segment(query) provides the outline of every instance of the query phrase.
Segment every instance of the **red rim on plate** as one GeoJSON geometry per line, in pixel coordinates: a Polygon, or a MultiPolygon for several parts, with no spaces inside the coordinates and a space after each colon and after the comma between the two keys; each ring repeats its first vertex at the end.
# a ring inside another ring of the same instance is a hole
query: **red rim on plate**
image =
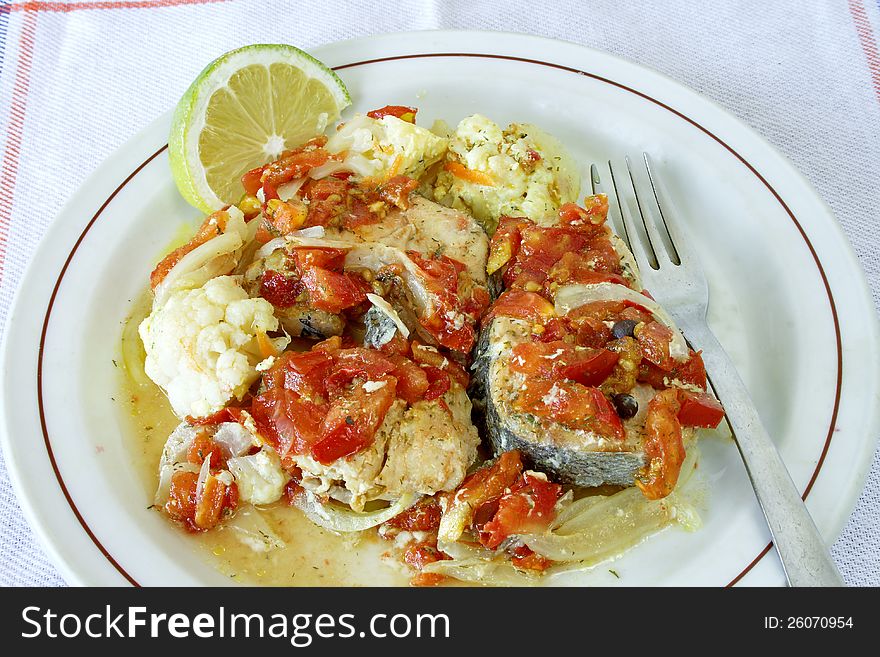
{"type": "MultiPolygon", "coordinates": [[[[827,294],[835,331],[837,359],[836,393],[829,428],[820,457],[809,481],[802,494],[802,498],[806,500],[822,468],[832,440],[840,403],[842,386],[842,343],[837,309],[828,279],[817,253],[798,219],[773,186],[759,173],[755,167],[723,140],[694,120],[663,102],[633,88],[610,79],[569,66],[533,59],[507,55],[472,53],[426,53],[392,56],[359,61],[333,67],[338,70],[390,61],[425,58],[446,57],[464,57],[506,60],[549,67],[594,79],[638,96],[676,115],[701,131],[722,146],[753,174],[767,189],[781,206],[794,224],[810,252],[818,270],[827,294]]],[[[84,229],[70,251],[55,282],[46,311],[42,327],[37,364],[37,392],[40,421],[44,442],[51,465],[59,485],[72,511],[85,532],[104,557],[132,586],[141,586],[106,549],[85,520],[69,492],[57,465],[47,427],[44,411],[42,384],[44,346],[54,303],[63,278],[79,247],[88,232],[116,196],[138,173],[166,149],[167,144],[151,155],[124,179],[120,184],[103,202],[84,229]]],[[[733,586],[745,576],[770,550],[772,543],[766,546],[744,569],[725,586],[733,586]]]]}

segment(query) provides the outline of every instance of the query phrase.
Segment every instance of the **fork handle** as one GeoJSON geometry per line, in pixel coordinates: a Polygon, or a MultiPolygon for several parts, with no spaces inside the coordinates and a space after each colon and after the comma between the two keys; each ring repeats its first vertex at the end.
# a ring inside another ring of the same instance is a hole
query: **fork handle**
{"type": "Polygon", "coordinates": [[[733,430],[737,444],[759,503],[765,516],[790,587],[845,586],[822,538],[777,450],[762,423],[746,388],[730,359],[705,322],[682,323],[681,327],[694,349],[700,350],[717,395],[724,405],[727,418],[733,430]]]}

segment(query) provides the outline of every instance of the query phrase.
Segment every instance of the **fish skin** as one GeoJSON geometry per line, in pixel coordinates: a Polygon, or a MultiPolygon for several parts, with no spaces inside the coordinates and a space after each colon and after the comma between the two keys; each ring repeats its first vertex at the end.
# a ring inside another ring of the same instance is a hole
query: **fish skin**
{"type": "MultiPolygon", "coordinates": [[[[491,338],[494,321],[481,332],[476,348],[472,368],[473,375],[470,392],[475,411],[481,420],[482,428],[496,455],[516,448],[533,464],[559,481],[585,487],[594,487],[606,484],[628,486],[634,485],[637,473],[647,463],[642,451],[598,451],[594,449],[581,449],[553,444],[541,439],[544,432],[536,431],[537,427],[525,419],[525,414],[505,414],[495,401],[490,374],[493,362],[491,338]]],[[[568,431],[558,425],[560,431],[568,431]]]]}
{"type": "Polygon", "coordinates": [[[493,301],[497,300],[504,290],[504,286],[501,273],[498,271],[488,276],[487,283],[487,287],[491,300],[493,301]]]}
{"type": "Polygon", "coordinates": [[[372,305],[364,316],[365,331],[364,338],[364,346],[370,348],[377,349],[388,342],[393,339],[398,330],[397,324],[384,312],[372,305]]]}

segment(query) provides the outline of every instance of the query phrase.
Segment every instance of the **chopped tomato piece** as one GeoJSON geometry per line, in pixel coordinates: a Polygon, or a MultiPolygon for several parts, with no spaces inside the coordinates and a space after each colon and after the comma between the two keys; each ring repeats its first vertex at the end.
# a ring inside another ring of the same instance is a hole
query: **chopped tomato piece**
{"type": "Polygon", "coordinates": [[[314,308],[336,314],[343,310],[360,304],[366,301],[366,294],[372,290],[364,279],[357,275],[346,273],[339,273],[318,267],[312,267],[303,273],[301,281],[309,293],[309,301],[314,308]]]}
{"type": "Polygon", "coordinates": [[[401,354],[399,350],[394,353],[381,352],[387,354],[388,359],[393,362],[395,367],[393,374],[398,381],[397,396],[411,404],[422,399],[430,384],[425,369],[413,361],[409,353],[409,345],[404,341],[407,350],[401,354]]]}
{"type": "Polygon", "coordinates": [[[549,482],[545,476],[527,470],[517,483],[499,499],[498,508],[492,520],[485,524],[480,532],[480,541],[486,548],[495,549],[508,537],[515,534],[533,534],[543,532],[555,517],[555,504],[563,492],[561,485],[549,482]]]}
{"type": "Polygon", "coordinates": [[[559,376],[579,383],[589,387],[595,387],[601,385],[611,374],[619,359],[619,354],[607,349],[599,349],[591,352],[586,352],[579,350],[570,358],[560,365],[558,372],[559,376]]]}
{"type": "Polygon", "coordinates": [[[452,506],[466,505],[471,509],[470,518],[476,509],[483,505],[499,499],[519,478],[523,470],[523,466],[520,453],[516,449],[503,453],[492,463],[477,470],[465,479],[455,492],[447,494],[448,503],[446,513],[450,513],[452,506]]]}
{"type": "Polygon", "coordinates": [[[669,382],[676,381],[694,385],[705,390],[707,382],[705,368],[700,352],[690,351],[690,357],[685,361],[673,360],[671,370],[666,371],[646,361],[642,362],[639,367],[638,380],[649,384],[658,389],[669,387],[669,382]]]}
{"type": "Polygon", "coordinates": [[[309,180],[303,187],[303,197],[308,200],[313,204],[317,201],[322,201],[331,200],[340,201],[346,196],[350,186],[348,182],[334,177],[329,177],[316,180],[309,180]]]}
{"type": "Polygon", "coordinates": [[[176,264],[185,256],[198,247],[221,234],[225,229],[229,216],[225,210],[219,210],[206,217],[202,224],[189,242],[173,251],[163,258],[152,272],[150,278],[151,289],[155,289],[176,264]]]}
{"type": "Polygon", "coordinates": [[[403,560],[418,573],[412,577],[411,582],[413,586],[434,586],[447,579],[443,575],[432,573],[422,573],[421,571],[427,564],[450,558],[437,548],[436,540],[430,540],[408,546],[404,552],[403,560]]]}
{"type": "Polygon", "coordinates": [[[376,119],[381,119],[386,116],[393,116],[409,123],[415,123],[415,118],[418,111],[417,108],[402,106],[387,105],[387,106],[367,112],[368,117],[376,119]]]}
{"type": "Polygon", "coordinates": [[[518,281],[530,281],[536,282],[546,280],[547,272],[568,252],[578,252],[588,247],[590,240],[590,235],[577,228],[559,227],[546,228],[530,224],[520,230],[521,238],[519,252],[504,272],[503,279],[506,285],[512,286],[518,281]],[[523,273],[530,273],[531,277],[521,278],[523,273]]]}
{"type": "Polygon", "coordinates": [[[272,240],[276,235],[273,234],[274,227],[266,220],[260,220],[255,236],[255,241],[260,244],[265,244],[272,240]]]}
{"type": "Polygon", "coordinates": [[[261,178],[262,184],[276,188],[285,183],[304,176],[313,168],[325,164],[332,156],[322,147],[326,144],[327,138],[323,136],[312,139],[297,149],[285,153],[277,160],[265,166],[261,178]]]}
{"type": "Polygon", "coordinates": [[[437,368],[444,371],[463,388],[467,388],[469,384],[469,377],[465,370],[456,362],[448,358],[442,354],[435,348],[428,345],[424,345],[414,342],[412,349],[412,359],[414,362],[437,368]]]}
{"type": "MultiPolygon", "coordinates": [[[[206,478],[200,492],[197,496],[196,507],[193,519],[195,527],[202,530],[208,530],[219,524],[224,510],[227,506],[228,492],[229,488],[214,475],[209,474],[206,478]]],[[[237,502],[237,491],[233,496],[237,502]]]]}
{"type": "Polygon", "coordinates": [[[672,369],[674,362],[670,355],[670,345],[673,335],[672,329],[656,321],[649,321],[637,331],[636,337],[642,350],[643,357],[648,362],[667,372],[672,369]]]}
{"type": "MultiPolygon", "coordinates": [[[[584,208],[589,215],[602,217],[603,222],[607,218],[608,208],[608,200],[606,194],[596,194],[584,198],[584,208]]],[[[591,223],[596,223],[596,221],[592,219],[591,223]]]]}
{"type": "Polygon", "coordinates": [[[529,375],[549,380],[566,379],[580,383],[586,386],[598,386],[610,375],[619,358],[618,354],[606,349],[577,348],[562,341],[555,342],[533,342],[518,344],[512,351],[511,369],[529,375]]]}
{"type": "Polygon", "coordinates": [[[311,447],[310,453],[320,463],[328,465],[338,459],[360,451],[371,444],[375,433],[395,399],[396,379],[388,375],[375,380],[381,387],[368,392],[364,385],[356,386],[348,394],[333,402],[327,414],[323,424],[321,439],[311,447]]]}
{"type": "Polygon", "coordinates": [[[283,459],[288,453],[299,454],[307,453],[311,447],[321,439],[322,428],[328,411],[328,405],[314,403],[292,391],[282,388],[273,388],[254,398],[252,402],[251,411],[260,434],[276,451],[283,459]]]}
{"type": "Polygon", "coordinates": [[[387,525],[406,531],[435,531],[439,526],[442,513],[438,501],[433,497],[426,497],[408,509],[387,521],[387,525]]]}
{"type": "Polygon", "coordinates": [[[267,202],[265,218],[275,231],[281,235],[287,235],[302,228],[308,215],[309,209],[301,200],[295,198],[288,201],[282,201],[278,199],[272,199],[267,202]]]}
{"type": "Polygon", "coordinates": [[[482,316],[491,303],[491,299],[486,288],[481,286],[474,286],[470,299],[466,301],[462,308],[462,312],[475,319],[482,316]]]}
{"type": "Polygon", "coordinates": [[[304,248],[297,248],[293,250],[293,257],[297,267],[300,272],[304,272],[313,267],[318,267],[337,272],[341,272],[343,270],[347,249],[334,248],[304,248]]]}
{"type": "Polygon", "coordinates": [[[433,573],[418,573],[411,578],[410,582],[412,586],[417,587],[437,586],[445,581],[447,577],[441,574],[433,573]]]}
{"type": "Polygon", "coordinates": [[[270,370],[264,374],[263,381],[268,388],[283,387],[311,400],[317,400],[322,397],[326,381],[334,365],[334,358],[324,350],[314,350],[307,352],[285,352],[277,359],[270,370]]]}
{"type": "Polygon", "coordinates": [[[428,401],[441,398],[451,387],[451,380],[449,374],[443,370],[438,368],[428,366],[424,368],[429,383],[429,387],[424,394],[424,399],[428,401]]]}
{"type": "Polygon", "coordinates": [[[441,305],[437,311],[426,317],[420,317],[419,322],[437,341],[440,345],[465,354],[470,352],[476,340],[476,332],[471,322],[467,320],[461,312],[441,305]]]}
{"type": "Polygon", "coordinates": [[[387,352],[361,347],[347,347],[345,339],[334,337],[317,344],[308,352],[286,352],[278,356],[272,367],[262,377],[262,393],[252,399],[251,412],[260,434],[284,459],[291,454],[310,454],[324,465],[367,448],[396,398],[411,404],[423,399],[439,399],[449,388],[453,379],[466,387],[467,376],[459,366],[436,352],[417,345],[410,359],[410,345],[404,341],[395,351],[387,352]]]}
{"type": "Polygon", "coordinates": [[[681,406],[677,417],[683,427],[716,428],[724,417],[724,410],[718,400],[706,393],[696,393],[679,388],[678,396],[681,406]]]}
{"type": "Polygon", "coordinates": [[[704,363],[700,352],[695,352],[691,350],[690,356],[686,362],[682,364],[676,363],[673,368],[672,374],[672,378],[682,382],[694,385],[704,390],[707,388],[707,377],[704,363]]]}
{"type": "Polygon", "coordinates": [[[628,281],[619,273],[620,269],[616,254],[612,254],[613,261],[609,262],[604,251],[591,250],[584,253],[567,253],[549,269],[547,280],[544,284],[548,293],[559,286],[571,284],[590,284],[608,282],[629,286],[628,281]]]}
{"type": "Polygon", "coordinates": [[[444,291],[449,290],[455,291],[458,287],[458,274],[465,269],[465,265],[461,262],[443,255],[436,255],[426,256],[416,251],[407,251],[407,255],[415,264],[432,278],[436,289],[444,291]]]}
{"type": "Polygon", "coordinates": [[[164,508],[170,517],[184,523],[187,528],[193,531],[203,531],[215,527],[220,521],[225,510],[235,508],[238,500],[237,488],[234,483],[228,487],[214,476],[209,474],[199,492],[198,487],[199,473],[189,472],[176,472],[172,477],[169,493],[169,499],[164,508]]]}
{"type": "Polygon", "coordinates": [[[219,446],[215,444],[206,430],[201,430],[197,432],[187,453],[187,460],[196,465],[201,465],[206,458],[210,460],[210,468],[218,468],[223,460],[223,455],[219,446]]]}
{"type": "Polygon", "coordinates": [[[173,474],[169,494],[169,498],[164,507],[165,512],[173,519],[183,522],[191,522],[194,517],[196,508],[196,492],[198,477],[198,473],[181,471],[173,474]]]}
{"type": "Polygon", "coordinates": [[[681,407],[677,389],[669,389],[658,392],[649,403],[645,423],[644,451],[647,462],[636,481],[637,485],[648,499],[660,499],[666,497],[675,487],[685,455],[685,451],[682,441],[682,433],[678,415],[681,407]]]}
{"type": "Polygon", "coordinates": [[[260,296],[267,300],[274,306],[280,308],[286,308],[295,305],[298,298],[306,289],[303,283],[299,280],[292,278],[273,270],[268,270],[261,276],[260,291],[260,296]]]}
{"type": "Polygon", "coordinates": [[[534,552],[526,546],[518,546],[511,551],[511,561],[513,565],[521,569],[543,572],[553,564],[552,561],[534,552]]]}
{"type": "Polygon", "coordinates": [[[323,384],[331,398],[335,397],[345,392],[345,390],[355,379],[359,378],[365,381],[379,381],[396,369],[395,363],[376,350],[364,348],[352,348],[338,351],[333,357],[334,363],[330,372],[324,377],[323,384]]]}
{"type": "Polygon", "coordinates": [[[399,332],[395,332],[394,336],[390,340],[379,347],[379,351],[387,355],[391,355],[408,356],[410,353],[410,347],[409,343],[399,332]]]}
{"type": "Polygon", "coordinates": [[[588,224],[596,226],[604,224],[607,218],[608,206],[607,196],[603,194],[585,197],[585,206],[582,208],[574,203],[566,203],[561,206],[559,212],[560,222],[564,224],[577,226],[579,225],[588,224]]]}
{"type": "Polygon", "coordinates": [[[235,407],[226,407],[206,417],[195,418],[189,415],[185,418],[187,423],[193,426],[210,426],[228,422],[242,422],[242,415],[243,409],[235,407]]]}
{"type": "Polygon", "coordinates": [[[264,167],[260,166],[249,171],[242,175],[241,182],[247,194],[252,195],[256,195],[262,185],[261,179],[264,167]]]}
{"type": "Polygon", "coordinates": [[[594,387],[588,387],[569,381],[528,380],[525,388],[514,402],[514,407],[520,411],[549,419],[575,429],[583,429],[613,440],[619,441],[624,439],[625,433],[619,416],[601,391],[594,387]]]}
{"type": "Polygon", "coordinates": [[[407,176],[403,175],[398,175],[391,178],[380,186],[379,195],[382,200],[405,211],[409,206],[409,199],[410,195],[419,185],[418,181],[407,176]]]}
{"type": "Polygon", "coordinates": [[[496,300],[482,320],[483,326],[487,326],[492,319],[497,316],[506,316],[541,323],[555,316],[555,310],[554,305],[541,296],[533,292],[528,292],[520,290],[507,290],[496,300]]]}
{"type": "Polygon", "coordinates": [[[364,199],[349,195],[346,200],[346,209],[344,219],[344,224],[346,228],[353,230],[363,226],[376,223],[382,219],[382,214],[373,211],[370,204],[364,199]]]}

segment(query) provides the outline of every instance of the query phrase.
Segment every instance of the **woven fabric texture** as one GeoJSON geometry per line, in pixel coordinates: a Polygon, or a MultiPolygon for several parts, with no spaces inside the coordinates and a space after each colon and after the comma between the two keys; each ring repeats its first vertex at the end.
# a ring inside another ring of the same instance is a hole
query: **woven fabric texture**
{"type": "MultiPolygon", "coordinates": [[[[876,305],[880,300],[880,180],[877,165],[880,160],[880,7],[875,0],[785,0],[769,3],[758,0],[633,2],[614,0],[539,2],[532,0],[448,0],[404,2],[335,0],[330,11],[325,1],[124,0],[116,2],[0,2],[0,241],[0,327],[4,324],[15,290],[38,242],[66,200],[110,153],[174,104],[196,74],[210,60],[229,49],[252,42],[292,42],[306,49],[334,41],[377,33],[425,29],[483,29],[530,33],[577,42],[653,67],[714,100],[762,134],[803,172],[835,212],[865,269],[876,305]]],[[[4,465],[0,463],[0,585],[61,585],[65,584],[24,519],[4,465]]],[[[880,586],[880,461],[876,455],[863,494],[832,552],[849,584],[880,586]]]]}

